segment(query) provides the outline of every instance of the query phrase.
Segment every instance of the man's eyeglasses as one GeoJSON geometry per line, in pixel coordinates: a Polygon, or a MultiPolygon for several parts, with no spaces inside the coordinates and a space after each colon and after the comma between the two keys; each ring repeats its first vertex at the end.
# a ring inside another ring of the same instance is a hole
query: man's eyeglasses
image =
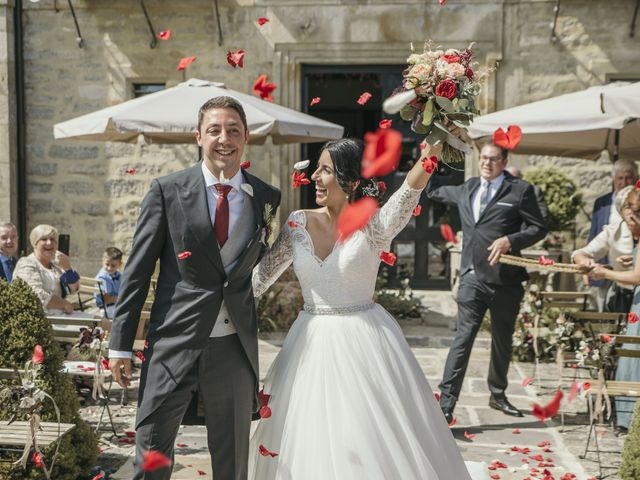
{"type": "Polygon", "coordinates": [[[499,162],[503,160],[503,157],[501,156],[495,156],[489,157],[484,155],[480,155],[480,161],[488,161],[494,163],[495,163],[499,162]]]}

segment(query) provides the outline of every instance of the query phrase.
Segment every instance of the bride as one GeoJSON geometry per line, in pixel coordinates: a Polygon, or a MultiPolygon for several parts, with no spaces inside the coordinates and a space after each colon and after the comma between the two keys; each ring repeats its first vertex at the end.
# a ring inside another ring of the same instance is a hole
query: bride
{"type": "MultiPolygon", "coordinates": [[[[408,223],[430,176],[417,161],[402,185],[362,230],[355,233],[343,243],[337,241],[336,219],[347,203],[377,192],[376,181],[362,179],[360,161],[363,149],[359,140],[343,139],[329,142],[323,147],[316,170],[311,177],[315,184],[318,209],[293,211],[274,244],[254,271],[253,283],[255,296],[263,294],[292,262],[301,286],[305,304],[289,333],[265,380],[264,395],[272,414],[260,420],[251,440],[249,464],[249,480],[471,480],[470,475],[431,390],[397,323],[385,309],[372,301],[381,253],[390,249],[391,241],[408,223]]],[[[488,478],[478,463],[469,467],[475,480],[488,478]]],[[[426,146],[423,156],[439,155],[441,147],[426,146]]]]}

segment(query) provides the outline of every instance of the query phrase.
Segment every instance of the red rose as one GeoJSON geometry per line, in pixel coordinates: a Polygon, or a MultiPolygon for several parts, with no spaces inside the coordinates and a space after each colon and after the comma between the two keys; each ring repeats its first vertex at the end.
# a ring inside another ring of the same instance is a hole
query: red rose
{"type": "Polygon", "coordinates": [[[439,96],[444,97],[450,100],[456,97],[457,93],[457,87],[455,83],[451,80],[442,80],[436,87],[436,95],[439,96]]]}
{"type": "Polygon", "coordinates": [[[453,63],[459,63],[460,61],[460,57],[456,55],[443,55],[439,58],[442,60],[450,64],[453,63]]]}

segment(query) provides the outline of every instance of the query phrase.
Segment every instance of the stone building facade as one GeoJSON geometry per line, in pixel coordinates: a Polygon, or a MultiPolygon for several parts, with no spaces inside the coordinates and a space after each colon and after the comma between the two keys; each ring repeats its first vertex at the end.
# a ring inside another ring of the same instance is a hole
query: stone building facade
{"type": "MultiPolygon", "coordinates": [[[[173,37],[150,48],[151,33],[138,0],[71,0],[84,44],[79,49],[73,15],[67,2],[59,0],[0,0],[0,216],[25,223],[19,227],[26,232],[39,223],[49,223],[72,235],[71,252],[79,269],[88,275],[96,272],[103,247],[113,244],[128,252],[141,199],[153,178],[193,164],[198,153],[194,145],[173,146],[64,141],[53,139],[53,124],[132,98],[134,83],[174,85],[190,77],[214,80],[248,93],[256,77],[265,72],[277,85],[276,102],[295,109],[301,109],[301,69],[304,64],[331,65],[404,64],[411,41],[419,47],[426,38],[445,46],[464,47],[475,41],[480,63],[499,66],[484,90],[481,105],[484,113],[602,84],[613,78],[640,78],[640,36],[629,37],[635,0],[562,0],[556,24],[557,41],[550,40],[556,0],[450,0],[441,8],[436,0],[217,0],[223,42],[220,46],[215,0],[144,0],[154,30],[172,29],[173,37]],[[21,9],[23,35],[21,62],[24,86],[24,143],[19,141],[20,82],[16,75],[15,9],[21,9]],[[227,52],[242,48],[247,52],[243,70],[231,68],[226,61],[227,52]],[[185,75],[175,69],[180,57],[198,56],[185,75]],[[271,21],[260,28],[255,21],[262,16],[271,21]]],[[[247,149],[253,172],[283,190],[282,214],[299,206],[299,198],[289,183],[292,164],[300,158],[300,147],[268,144],[247,149]]],[[[606,157],[597,162],[516,156],[513,161],[524,167],[546,163],[559,164],[583,186],[588,211],[595,197],[609,189],[610,162],[606,157]]],[[[467,175],[473,173],[474,161],[468,161],[467,175]]]]}

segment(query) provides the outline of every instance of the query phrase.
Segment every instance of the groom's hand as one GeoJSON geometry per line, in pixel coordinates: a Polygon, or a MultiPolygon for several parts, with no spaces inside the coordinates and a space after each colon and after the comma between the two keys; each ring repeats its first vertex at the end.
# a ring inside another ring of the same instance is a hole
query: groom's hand
{"type": "Polygon", "coordinates": [[[131,360],[124,358],[111,358],[109,361],[109,367],[112,373],[115,380],[121,387],[126,388],[130,385],[132,379],[132,375],[131,360]]]}
{"type": "Polygon", "coordinates": [[[509,240],[507,236],[503,236],[494,241],[494,242],[486,249],[490,251],[488,259],[490,267],[497,264],[502,254],[507,253],[511,249],[511,245],[509,240]]]}

